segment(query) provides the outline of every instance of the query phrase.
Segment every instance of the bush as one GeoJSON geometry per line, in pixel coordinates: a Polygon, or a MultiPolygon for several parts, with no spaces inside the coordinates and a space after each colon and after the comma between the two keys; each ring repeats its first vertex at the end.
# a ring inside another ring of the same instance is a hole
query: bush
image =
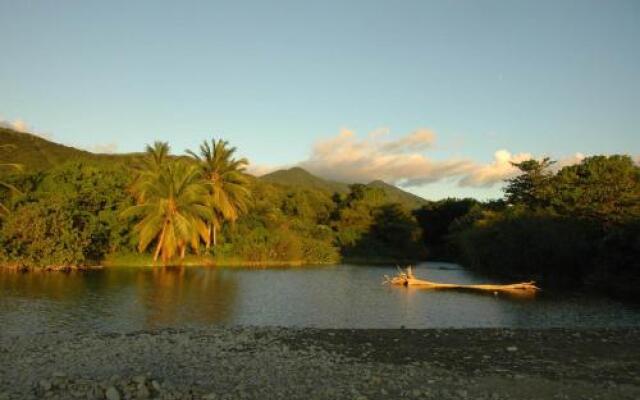
{"type": "Polygon", "coordinates": [[[503,217],[485,223],[477,222],[473,228],[464,230],[454,236],[462,263],[471,268],[497,276],[516,279],[533,279],[548,285],[554,285],[578,287],[582,285],[584,275],[589,272],[594,254],[593,240],[594,228],[588,224],[561,218],[531,215],[521,216],[503,217]]]}

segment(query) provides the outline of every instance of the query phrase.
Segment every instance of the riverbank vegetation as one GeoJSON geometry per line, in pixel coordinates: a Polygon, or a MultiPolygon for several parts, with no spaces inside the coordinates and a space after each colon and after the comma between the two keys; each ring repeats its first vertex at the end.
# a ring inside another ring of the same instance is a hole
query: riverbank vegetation
{"type": "MultiPolygon", "coordinates": [[[[97,156],[93,158],[72,148],[56,148],[54,154],[67,152],[67,159],[50,164],[35,163],[38,157],[25,150],[26,171],[3,174],[3,182],[15,189],[2,191],[1,200],[8,210],[0,221],[0,258],[3,264],[23,268],[132,263],[138,265],[157,265],[194,263],[222,265],[243,264],[259,265],[329,263],[352,259],[381,261],[418,260],[424,256],[419,240],[419,229],[410,207],[394,201],[399,195],[390,196],[383,188],[364,185],[351,185],[337,193],[321,187],[282,184],[253,177],[245,172],[246,160],[235,156],[235,148],[221,140],[213,140],[182,156],[172,155],[168,144],[159,142],[149,146],[144,153],[111,157],[97,156]]],[[[44,147],[50,143],[22,133],[9,132],[32,139],[28,144],[44,147]]],[[[5,149],[0,155],[3,160],[15,160],[16,154],[5,149]]]]}
{"type": "Polygon", "coordinates": [[[515,165],[522,171],[520,175],[506,182],[505,197],[502,201],[482,203],[469,199],[448,199],[422,208],[416,213],[424,232],[423,239],[427,247],[443,258],[457,261],[475,270],[504,279],[533,279],[545,287],[579,288],[592,287],[623,298],[640,299],[640,169],[629,156],[591,156],[578,164],[564,167],[553,172],[553,163],[550,159],[525,161],[515,165]]]}
{"type": "Polygon", "coordinates": [[[0,261],[3,265],[32,268],[55,266],[199,264],[214,265],[297,265],[345,261],[403,263],[424,259],[451,260],[506,281],[534,280],[544,287],[594,288],[628,298],[640,298],[640,168],[627,156],[593,156],[576,165],[557,167],[551,159],[529,160],[516,164],[521,173],[505,183],[503,199],[482,202],[474,199],[424,200],[380,181],[352,185],[322,180],[297,167],[257,178],[246,173],[247,160],[236,156],[234,147],[222,140],[205,141],[198,150],[175,156],[167,143],[155,143],[141,153],[116,155],[96,155],[53,143],[22,133],[2,129],[0,147],[1,176],[0,261]]]}

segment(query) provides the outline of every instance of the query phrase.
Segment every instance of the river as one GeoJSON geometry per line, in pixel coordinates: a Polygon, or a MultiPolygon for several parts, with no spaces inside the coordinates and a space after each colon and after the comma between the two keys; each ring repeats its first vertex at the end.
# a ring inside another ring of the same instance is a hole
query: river
{"type": "MultiPolygon", "coordinates": [[[[4,334],[18,335],[57,332],[126,332],[163,328],[205,328],[211,326],[269,326],[339,328],[455,328],[480,327],[541,328],[558,327],[577,328],[640,327],[640,307],[597,296],[578,293],[561,293],[544,290],[532,297],[514,297],[502,294],[428,290],[382,285],[383,275],[395,273],[395,266],[334,265],[327,266],[272,269],[190,267],[181,269],[171,268],[109,268],[87,272],[59,273],[32,273],[0,272],[0,331],[4,334]]],[[[430,262],[417,265],[416,275],[433,281],[457,283],[481,283],[489,281],[454,264],[430,262]]]]}

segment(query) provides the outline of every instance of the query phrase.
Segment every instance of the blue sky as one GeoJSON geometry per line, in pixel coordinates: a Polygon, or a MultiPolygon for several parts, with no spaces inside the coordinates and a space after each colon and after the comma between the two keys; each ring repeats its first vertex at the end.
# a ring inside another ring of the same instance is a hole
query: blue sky
{"type": "MultiPolygon", "coordinates": [[[[168,140],[178,153],[213,135],[225,137],[256,165],[274,167],[300,164],[334,178],[347,177],[367,179],[378,172],[395,183],[420,182],[407,189],[429,198],[452,196],[499,197],[499,173],[509,173],[494,158],[497,150],[507,150],[511,158],[548,155],[558,159],[575,159],[575,154],[640,153],[640,2],[636,1],[346,1],[298,2],[26,1],[0,0],[0,118],[9,121],[24,120],[31,130],[63,143],[90,149],[116,148],[119,152],[138,151],[154,139],[168,140]],[[409,136],[426,140],[398,152],[396,144],[409,136]],[[342,159],[317,149],[324,142],[340,147],[342,159]],[[432,136],[410,136],[427,129],[432,136]]],[[[502,152],[497,160],[512,160],[502,152]]]]}

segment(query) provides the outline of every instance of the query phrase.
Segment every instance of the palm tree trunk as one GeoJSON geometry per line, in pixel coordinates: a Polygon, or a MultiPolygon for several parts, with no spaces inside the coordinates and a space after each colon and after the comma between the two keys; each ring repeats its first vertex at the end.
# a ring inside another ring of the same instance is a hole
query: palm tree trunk
{"type": "Polygon", "coordinates": [[[158,243],[156,249],[154,253],[154,263],[156,262],[158,258],[163,244],[166,228],[167,227],[167,223],[165,220],[165,222],[162,229],[161,234],[158,240],[158,243]]]}
{"type": "Polygon", "coordinates": [[[212,230],[212,225],[210,224],[208,224],[207,229],[207,233],[206,250],[209,250],[211,244],[212,230]]]}
{"type": "Polygon", "coordinates": [[[186,245],[182,245],[180,249],[180,258],[183,259],[184,259],[186,250],[186,245]]]}
{"type": "Polygon", "coordinates": [[[213,225],[213,246],[215,247],[217,244],[217,242],[216,227],[217,226],[213,225]]]}

